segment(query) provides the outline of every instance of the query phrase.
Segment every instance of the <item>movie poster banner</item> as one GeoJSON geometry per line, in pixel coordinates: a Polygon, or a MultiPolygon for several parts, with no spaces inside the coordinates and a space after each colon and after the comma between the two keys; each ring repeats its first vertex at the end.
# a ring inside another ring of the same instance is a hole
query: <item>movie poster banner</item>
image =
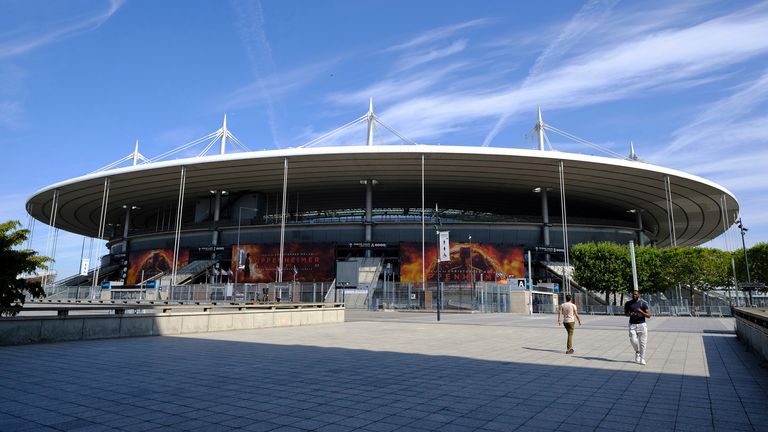
{"type": "MultiPolygon", "coordinates": [[[[477,281],[495,281],[503,284],[510,278],[522,278],[525,274],[523,249],[515,246],[477,243],[470,243],[450,242],[450,261],[440,262],[440,279],[444,282],[460,283],[464,281],[470,282],[473,274],[477,281]]],[[[422,243],[400,242],[400,281],[407,283],[421,283],[422,277],[422,243]]],[[[428,282],[436,280],[436,244],[425,244],[425,277],[428,282]]]]}
{"type": "MultiPolygon", "coordinates": [[[[150,249],[152,250],[137,251],[129,253],[129,266],[127,275],[126,284],[130,285],[137,284],[144,280],[163,272],[171,272],[173,263],[173,249],[150,249]]],[[[189,249],[183,249],[179,251],[179,259],[177,265],[177,269],[187,265],[189,261],[189,249]]]]}
{"type": "MultiPolygon", "coordinates": [[[[332,243],[289,243],[284,245],[283,260],[283,282],[330,282],[334,279],[335,269],[334,249],[332,243]]],[[[279,266],[280,250],[280,244],[241,244],[238,251],[238,245],[232,245],[232,272],[237,274],[237,283],[267,283],[277,281],[277,267],[279,266]],[[241,268],[236,268],[239,261],[241,268]]]]}

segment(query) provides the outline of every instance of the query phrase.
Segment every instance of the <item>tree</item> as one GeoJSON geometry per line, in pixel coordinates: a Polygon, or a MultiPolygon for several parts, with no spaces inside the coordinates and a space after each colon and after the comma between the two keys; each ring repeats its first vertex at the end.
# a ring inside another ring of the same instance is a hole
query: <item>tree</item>
{"type": "Polygon", "coordinates": [[[699,264],[699,276],[694,286],[697,290],[706,291],[717,288],[729,286],[731,282],[730,273],[730,254],[721,250],[712,248],[695,248],[699,264]]]}
{"type": "Polygon", "coordinates": [[[667,288],[672,288],[678,285],[688,289],[691,306],[695,306],[694,291],[706,291],[719,287],[725,287],[730,284],[729,269],[730,257],[728,253],[717,249],[706,248],[675,247],[666,249],[661,252],[662,257],[663,273],[662,278],[667,288]]]}
{"type": "MultiPolygon", "coordinates": [[[[626,268],[629,261],[628,251],[621,246],[613,243],[603,242],[597,244],[593,243],[585,243],[574,245],[571,251],[574,269],[574,279],[584,288],[605,294],[607,303],[609,303],[609,297],[611,293],[621,292],[625,290],[627,285],[627,277],[626,268]]],[[[631,279],[631,269],[629,274],[631,279]]]]}
{"type": "MultiPolygon", "coordinates": [[[[657,293],[665,291],[667,288],[663,270],[662,257],[662,252],[657,248],[650,246],[640,246],[635,249],[636,255],[636,265],[638,276],[638,284],[639,290],[643,293],[657,293]]],[[[631,266],[629,269],[631,279],[631,266]]]]}
{"type": "Polygon", "coordinates": [[[29,231],[24,229],[16,229],[21,224],[17,221],[8,221],[0,225],[0,315],[15,315],[19,311],[15,309],[23,305],[28,294],[35,298],[44,297],[44,290],[40,283],[31,283],[20,277],[22,274],[35,272],[39,269],[47,270],[47,264],[51,259],[37,255],[36,251],[15,249],[26,241],[29,231]]]}
{"type": "MultiPolygon", "coordinates": [[[[763,242],[755,245],[747,250],[747,256],[749,263],[750,276],[753,282],[760,282],[768,284],[768,243],[763,242]]],[[[744,259],[744,253],[742,248],[733,252],[733,258],[735,263],[738,282],[747,282],[747,278],[744,259]]]]}

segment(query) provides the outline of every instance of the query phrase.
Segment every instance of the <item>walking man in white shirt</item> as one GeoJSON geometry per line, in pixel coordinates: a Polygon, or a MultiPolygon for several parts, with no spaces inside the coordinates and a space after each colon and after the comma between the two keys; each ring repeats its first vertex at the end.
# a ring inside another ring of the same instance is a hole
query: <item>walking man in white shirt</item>
{"type": "Polygon", "coordinates": [[[565,295],[566,302],[561,305],[558,311],[557,324],[559,327],[561,320],[561,316],[563,317],[562,321],[568,335],[567,338],[567,349],[566,354],[571,354],[574,352],[573,345],[573,337],[575,325],[575,321],[578,321],[579,325],[581,325],[580,317],[578,313],[577,306],[571,301],[572,299],[571,295],[565,295]]]}

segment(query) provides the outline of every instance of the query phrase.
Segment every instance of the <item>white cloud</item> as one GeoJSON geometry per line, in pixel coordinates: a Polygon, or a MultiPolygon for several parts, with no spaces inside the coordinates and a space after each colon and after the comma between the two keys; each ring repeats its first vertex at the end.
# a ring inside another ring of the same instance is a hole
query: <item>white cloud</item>
{"type": "Polygon", "coordinates": [[[605,1],[599,0],[590,0],[569,22],[556,38],[546,48],[536,60],[529,73],[529,77],[533,77],[537,76],[544,70],[553,66],[580,40],[596,29],[605,22],[608,17],[611,10],[618,0],[605,1]]]}
{"type": "Polygon", "coordinates": [[[11,33],[11,40],[4,40],[0,41],[0,59],[16,56],[52,43],[58,42],[65,38],[80,32],[93,30],[99,27],[111,17],[123,4],[125,0],[109,0],[109,6],[106,10],[76,21],[62,24],[56,28],[35,33],[11,33]]]}
{"type": "Polygon", "coordinates": [[[410,73],[407,77],[393,77],[382,80],[360,90],[332,94],[328,97],[328,101],[339,105],[367,106],[368,97],[374,97],[374,104],[381,103],[393,103],[399,100],[408,98],[415,94],[423,93],[439,84],[443,84],[445,79],[451,74],[458,72],[466,67],[467,63],[454,63],[456,64],[445,65],[433,72],[410,73]]]}
{"type": "Polygon", "coordinates": [[[459,31],[485,25],[493,21],[489,19],[474,19],[466,22],[434,29],[424,33],[404,43],[387,48],[385,51],[400,51],[424,45],[429,43],[438,41],[452,36],[459,31]]]}
{"type": "Polygon", "coordinates": [[[768,70],[763,75],[739,89],[733,94],[711,104],[689,124],[676,130],[673,134],[674,139],[669,145],[654,156],[661,158],[673,157],[682,150],[691,148],[697,151],[712,146],[722,149],[723,146],[732,146],[743,147],[746,142],[765,141],[768,136],[768,116],[759,116],[750,118],[757,107],[764,103],[768,94],[768,70]]]}
{"type": "MultiPolygon", "coordinates": [[[[598,0],[591,0],[575,15],[560,33],[544,50],[535,61],[521,87],[525,88],[531,80],[539,76],[545,70],[552,67],[581,39],[605,21],[611,9],[617,1],[605,2],[598,0]]],[[[493,141],[512,114],[504,111],[492,129],[485,137],[482,146],[488,146],[493,141]]]]}
{"type": "Polygon", "coordinates": [[[296,69],[259,77],[251,83],[230,93],[223,102],[219,105],[219,109],[224,110],[261,105],[269,105],[275,99],[281,98],[304,87],[331,69],[340,60],[336,58],[322,62],[308,65],[296,69]]]}
{"type": "Polygon", "coordinates": [[[275,104],[276,97],[272,92],[272,88],[266,85],[262,80],[267,77],[276,76],[271,47],[266,36],[263,10],[259,1],[233,2],[237,15],[237,26],[254,76],[258,78],[247,93],[260,95],[266,106],[267,119],[274,143],[278,144],[277,119],[275,104]]]}
{"type": "Polygon", "coordinates": [[[396,68],[399,72],[446,57],[456,54],[464,50],[467,46],[467,39],[461,39],[444,48],[436,49],[432,49],[422,52],[417,52],[409,54],[398,61],[396,68]]]}
{"type": "Polygon", "coordinates": [[[481,87],[438,91],[426,90],[420,94],[412,94],[390,107],[382,116],[388,123],[396,125],[415,139],[434,136],[472,122],[498,116],[500,111],[509,116],[533,112],[537,105],[562,109],[594,105],[602,102],[645,96],[648,92],[663,88],[669,92],[677,87],[688,88],[693,80],[700,80],[722,72],[726,68],[768,52],[768,18],[764,10],[758,9],[713,20],[687,27],[680,27],[620,42],[611,41],[610,46],[597,46],[575,58],[561,59],[558,67],[551,68],[530,79],[526,86],[510,85],[503,91],[481,87]]]}

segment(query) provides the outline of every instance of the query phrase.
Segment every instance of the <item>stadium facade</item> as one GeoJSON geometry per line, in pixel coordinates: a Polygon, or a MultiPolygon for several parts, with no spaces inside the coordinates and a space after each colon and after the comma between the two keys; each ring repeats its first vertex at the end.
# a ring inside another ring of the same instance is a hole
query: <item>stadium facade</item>
{"type": "Polygon", "coordinates": [[[129,166],[116,166],[54,184],[37,191],[27,202],[27,212],[37,220],[63,230],[107,241],[108,252],[101,258],[102,278],[136,285],[161,271],[175,276],[179,269],[201,262],[200,269],[221,267],[231,280],[246,283],[298,280],[329,282],[337,278],[337,263],[352,257],[373,257],[393,269],[393,279],[417,283],[435,278],[436,230],[449,231],[451,258],[440,266],[442,280],[525,278],[528,251],[535,260],[567,261],[567,248],[576,243],[598,241],[664,246],[689,246],[702,244],[718,236],[735,221],[739,208],[736,197],[724,187],[694,175],[640,161],[635,157],[613,158],[545,150],[543,136],[548,127],[538,118],[539,150],[488,147],[423,145],[419,144],[373,145],[373,126],[379,121],[371,110],[357,122],[368,122],[368,136],[357,146],[311,146],[278,150],[226,152],[227,145],[240,144],[224,126],[206,138],[220,147],[218,154],[168,160],[147,160],[136,151],[124,160],[129,166]]]}

